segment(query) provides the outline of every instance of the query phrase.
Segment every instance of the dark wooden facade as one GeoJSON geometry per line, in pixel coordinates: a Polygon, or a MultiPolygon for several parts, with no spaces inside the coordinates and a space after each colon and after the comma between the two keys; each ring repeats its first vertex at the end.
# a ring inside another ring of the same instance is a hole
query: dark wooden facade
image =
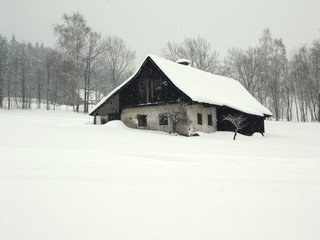
{"type": "Polygon", "coordinates": [[[236,129],[235,127],[230,121],[224,120],[224,117],[228,115],[237,116],[242,116],[246,119],[244,123],[245,127],[239,130],[238,132],[245,135],[251,136],[253,133],[258,132],[263,134],[265,132],[264,125],[264,117],[262,117],[245,113],[239,111],[225,106],[218,106],[217,109],[217,131],[235,131],[236,129]]]}
{"type": "Polygon", "coordinates": [[[175,86],[150,58],[147,59],[138,73],[126,86],[121,89],[120,93],[120,109],[124,108],[141,106],[157,104],[163,104],[181,102],[193,102],[190,98],[175,86]]]}

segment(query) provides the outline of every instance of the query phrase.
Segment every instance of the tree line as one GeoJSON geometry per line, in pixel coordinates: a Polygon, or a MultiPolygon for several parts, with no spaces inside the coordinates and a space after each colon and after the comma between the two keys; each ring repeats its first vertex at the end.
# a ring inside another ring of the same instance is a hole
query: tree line
{"type": "MultiPolygon", "coordinates": [[[[90,104],[94,104],[131,75],[135,66],[136,53],[126,46],[124,40],[115,36],[103,36],[89,27],[85,19],[79,12],[69,15],[64,15],[61,23],[55,24],[53,29],[57,39],[55,48],[46,47],[41,44],[33,44],[16,41],[14,36],[9,40],[0,35],[0,108],[10,109],[14,106],[18,108],[26,109],[31,108],[33,100],[39,106],[44,103],[48,109],[53,106],[54,110],[57,104],[71,105],[74,110],[88,112],[90,104]]],[[[271,110],[276,120],[320,121],[320,115],[320,39],[316,39],[309,45],[302,46],[293,51],[289,58],[284,44],[281,39],[273,38],[269,29],[264,29],[257,45],[246,49],[230,48],[227,55],[220,61],[218,53],[212,49],[209,42],[202,37],[186,38],[181,42],[168,42],[161,50],[162,56],[173,61],[183,58],[189,59],[193,67],[216,74],[231,77],[241,82],[252,95],[271,110]]]]}
{"type": "Polygon", "coordinates": [[[12,109],[13,108],[30,109],[35,100],[38,107],[42,104],[45,104],[47,109],[51,108],[55,109],[57,104],[63,104],[72,106],[75,112],[83,111],[87,113],[89,109],[89,104],[94,104],[128,77],[132,72],[134,68],[136,53],[127,47],[123,39],[115,36],[103,36],[99,33],[91,29],[82,15],[77,12],[70,15],[64,15],[61,24],[54,25],[54,31],[57,37],[56,48],[51,48],[37,43],[34,45],[30,43],[18,42],[13,35],[10,41],[0,35],[0,108],[12,109]],[[83,105],[83,109],[79,108],[83,105]]]}
{"type": "Polygon", "coordinates": [[[223,60],[219,60],[218,53],[212,49],[209,43],[204,39],[200,37],[194,38],[185,38],[183,42],[179,43],[168,42],[166,46],[161,50],[163,56],[171,60],[175,61],[180,58],[186,58],[190,60],[192,66],[202,70],[236,79],[257,99],[271,110],[275,120],[320,121],[320,39],[315,39],[309,47],[305,45],[294,50],[291,56],[288,57],[285,46],[281,39],[277,39],[272,37],[270,29],[264,29],[258,45],[244,50],[243,49],[231,48],[226,56],[223,60]]]}

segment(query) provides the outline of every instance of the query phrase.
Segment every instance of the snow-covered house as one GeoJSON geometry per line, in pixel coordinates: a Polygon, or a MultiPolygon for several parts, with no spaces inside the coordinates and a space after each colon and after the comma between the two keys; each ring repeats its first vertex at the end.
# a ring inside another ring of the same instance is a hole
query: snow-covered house
{"type": "Polygon", "coordinates": [[[129,127],[134,128],[165,131],[166,132],[176,132],[183,135],[188,135],[193,132],[200,131],[208,133],[218,131],[234,131],[234,125],[230,122],[224,119],[225,115],[244,116],[247,125],[238,132],[251,136],[255,132],[264,132],[264,119],[272,115],[270,111],[262,105],[237,81],[233,79],[213,74],[196,69],[188,65],[188,61],[173,62],[153,55],[149,55],[135,74],[134,74],[104,98],[91,110],[90,115],[94,116],[94,123],[105,123],[112,120],[121,120],[129,127]]]}

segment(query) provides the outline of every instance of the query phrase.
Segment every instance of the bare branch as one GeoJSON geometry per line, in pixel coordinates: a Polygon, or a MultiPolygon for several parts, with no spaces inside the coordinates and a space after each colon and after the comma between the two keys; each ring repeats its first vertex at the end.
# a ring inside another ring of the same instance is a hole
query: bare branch
{"type": "Polygon", "coordinates": [[[235,115],[227,114],[229,115],[223,116],[222,120],[224,121],[228,121],[232,123],[235,128],[234,136],[233,140],[237,139],[236,138],[237,132],[242,129],[246,127],[247,125],[246,119],[247,119],[243,114],[239,114],[235,115]]]}

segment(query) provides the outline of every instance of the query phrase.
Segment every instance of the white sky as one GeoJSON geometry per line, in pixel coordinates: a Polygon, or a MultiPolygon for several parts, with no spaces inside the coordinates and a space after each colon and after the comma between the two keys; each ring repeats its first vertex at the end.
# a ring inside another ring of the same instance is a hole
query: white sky
{"type": "Polygon", "coordinates": [[[180,42],[186,37],[194,37],[201,36],[211,43],[212,48],[218,52],[221,58],[225,56],[228,49],[232,47],[245,48],[256,45],[263,29],[269,27],[274,38],[282,38],[289,53],[295,47],[311,42],[315,39],[320,37],[320,0],[266,0],[262,1],[256,0],[155,0],[13,0],[0,0],[0,34],[10,38],[14,33],[18,41],[37,42],[42,42],[47,46],[53,46],[56,39],[53,33],[52,24],[61,23],[61,18],[64,13],[70,14],[77,11],[84,15],[93,29],[105,35],[116,35],[124,39],[129,47],[137,52],[137,65],[150,53],[158,55],[168,41],[180,42]]]}

